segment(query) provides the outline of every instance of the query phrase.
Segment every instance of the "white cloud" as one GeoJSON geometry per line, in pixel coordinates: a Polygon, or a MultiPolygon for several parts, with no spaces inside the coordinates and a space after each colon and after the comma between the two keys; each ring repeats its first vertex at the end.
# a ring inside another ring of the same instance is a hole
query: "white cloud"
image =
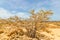
{"type": "Polygon", "coordinates": [[[26,18],[29,16],[25,14],[27,13],[19,12],[15,14],[15,15],[19,17],[26,18]]]}
{"type": "Polygon", "coordinates": [[[16,16],[24,18],[27,18],[28,16],[29,15],[25,15],[27,14],[23,12],[19,12],[15,13],[14,11],[14,14],[11,12],[3,8],[0,8],[0,18],[8,18],[12,16],[16,16]]]}
{"type": "Polygon", "coordinates": [[[2,8],[0,8],[0,17],[3,18],[7,18],[11,16],[13,16],[13,14],[10,14],[12,13],[2,8]]]}

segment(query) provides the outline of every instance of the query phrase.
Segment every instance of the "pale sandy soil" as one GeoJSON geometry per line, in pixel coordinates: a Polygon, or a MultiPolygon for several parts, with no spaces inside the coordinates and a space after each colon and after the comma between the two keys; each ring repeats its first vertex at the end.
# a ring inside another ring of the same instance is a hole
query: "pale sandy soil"
{"type": "Polygon", "coordinates": [[[60,26],[55,25],[53,24],[49,24],[50,26],[51,27],[47,29],[51,31],[51,33],[44,32],[40,32],[50,38],[52,39],[50,40],[60,40],[60,26]]]}
{"type": "Polygon", "coordinates": [[[50,29],[52,34],[54,38],[54,40],[60,40],[60,28],[52,28],[50,29]]]}
{"type": "Polygon", "coordinates": [[[52,24],[48,24],[52,27],[48,29],[51,31],[51,35],[53,36],[54,40],[60,40],[60,26],[59,26],[52,24]]]}

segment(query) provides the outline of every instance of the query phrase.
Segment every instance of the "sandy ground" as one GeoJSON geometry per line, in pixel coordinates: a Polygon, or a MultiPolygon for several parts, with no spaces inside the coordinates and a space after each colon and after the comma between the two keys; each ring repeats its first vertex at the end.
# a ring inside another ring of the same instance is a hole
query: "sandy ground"
{"type": "Polygon", "coordinates": [[[60,40],[60,28],[52,28],[50,29],[52,34],[54,38],[54,40],[60,40]]]}

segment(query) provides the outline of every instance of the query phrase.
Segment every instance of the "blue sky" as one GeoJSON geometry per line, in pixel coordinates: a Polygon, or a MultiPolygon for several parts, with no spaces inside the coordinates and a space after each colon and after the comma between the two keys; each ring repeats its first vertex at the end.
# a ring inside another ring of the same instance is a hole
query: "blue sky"
{"type": "Polygon", "coordinates": [[[51,20],[60,20],[60,0],[0,0],[0,18],[7,18],[11,16],[15,16],[16,15],[22,17],[28,17],[28,12],[33,9],[37,11],[42,9],[47,10],[53,10],[54,15],[51,17],[51,20]]]}

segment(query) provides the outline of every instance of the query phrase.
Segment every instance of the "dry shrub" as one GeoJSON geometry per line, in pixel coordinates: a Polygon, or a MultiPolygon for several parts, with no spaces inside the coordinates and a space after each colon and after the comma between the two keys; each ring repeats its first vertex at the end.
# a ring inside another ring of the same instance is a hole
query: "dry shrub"
{"type": "Polygon", "coordinates": [[[17,16],[8,18],[9,19],[0,19],[1,23],[0,21],[0,36],[1,34],[0,40],[41,40],[41,39],[46,40],[50,40],[50,38],[43,34],[41,34],[41,30],[43,32],[49,32],[47,28],[48,26],[49,25],[43,22],[44,21],[45,21],[49,18],[45,16],[49,15],[51,12],[49,11],[43,11],[43,9],[40,13],[40,11],[36,14],[35,15],[34,10],[32,10],[31,15],[29,19],[25,20],[24,19],[22,20],[18,17],[17,16]],[[46,15],[43,15],[44,14],[46,15]],[[6,39],[5,38],[6,36],[6,39]]]}

